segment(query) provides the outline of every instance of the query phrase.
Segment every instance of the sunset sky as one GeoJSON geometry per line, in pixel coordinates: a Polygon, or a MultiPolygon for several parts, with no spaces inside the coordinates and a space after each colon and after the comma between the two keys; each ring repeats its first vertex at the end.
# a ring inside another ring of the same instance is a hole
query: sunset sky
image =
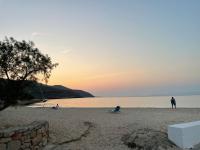
{"type": "Polygon", "coordinates": [[[5,36],[11,36],[19,40],[32,40],[35,44],[43,53],[48,54],[52,58],[53,62],[58,62],[59,66],[53,71],[49,83],[51,85],[60,84],[70,88],[86,90],[97,96],[122,96],[145,95],[165,92],[169,94],[173,91],[188,90],[194,91],[200,89],[200,0],[97,0],[0,0],[0,38],[2,41],[5,36]]]}

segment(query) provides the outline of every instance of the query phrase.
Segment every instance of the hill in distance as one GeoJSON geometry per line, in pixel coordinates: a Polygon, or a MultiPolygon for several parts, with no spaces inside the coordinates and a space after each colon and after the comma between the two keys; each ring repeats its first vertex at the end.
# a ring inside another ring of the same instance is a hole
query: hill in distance
{"type": "Polygon", "coordinates": [[[32,95],[35,99],[44,99],[42,98],[49,99],[53,99],[70,98],[79,98],[90,97],[94,97],[93,95],[88,92],[81,90],[77,90],[68,88],[61,85],[55,85],[51,86],[42,84],[40,83],[34,83],[32,86],[27,89],[28,93],[32,95]]]}

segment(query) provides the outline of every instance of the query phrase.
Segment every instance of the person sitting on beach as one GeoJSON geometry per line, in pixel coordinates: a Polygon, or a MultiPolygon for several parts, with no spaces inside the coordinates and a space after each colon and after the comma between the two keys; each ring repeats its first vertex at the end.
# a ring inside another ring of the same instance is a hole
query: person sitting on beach
{"type": "Polygon", "coordinates": [[[52,107],[52,109],[57,109],[55,110],[59,109],[59,105],[57,103],[57,105],[52,107]]]}
{"type": "Polygon", "coordinates": [[[174,97],[172,97],[171,100],[172,110],[174,105],[175,110],[176,108],[176,101],[174,97]]]}
{"type": "Polygon", "coordinates": [[[120,106],[116,106],[114,110],[110,111],[112,112],[116,113],[114,112],[120,112],[120,106]]]}

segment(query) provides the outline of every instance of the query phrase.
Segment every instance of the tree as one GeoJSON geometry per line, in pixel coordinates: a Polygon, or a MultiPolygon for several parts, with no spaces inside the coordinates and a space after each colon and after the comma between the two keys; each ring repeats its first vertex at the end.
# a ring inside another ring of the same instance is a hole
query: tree
{"type": "Polygon", "coordinates": [[[23,40],[24,41],[18,41],[11,37],[9,38],[6,37],[3,41],[0,41],[0,78],[3,79],[1,84],[2,86],[0,89],[0,97],[3,101],[4,103],[4,107],[6,107],[13,104],[16,104],[17,100],[18,99],[22,96],[23,90],[27,85],[27,80],[30,81],[37,81],[38,79],[38,75],[42,75],[44,82],[45,80],[46,84],[51,74],[52,69],[53,69],[59,64],[55,63],[52,63],[51,58],[47,55],[42,54],[39,49],[35,47],[34,43],[31,41],[27,42],[23,40]],[[8,95],[8,91],[9,89],[9,94],[8,95]],[[11,91],[12,94],[10,94],[11,91]]]}

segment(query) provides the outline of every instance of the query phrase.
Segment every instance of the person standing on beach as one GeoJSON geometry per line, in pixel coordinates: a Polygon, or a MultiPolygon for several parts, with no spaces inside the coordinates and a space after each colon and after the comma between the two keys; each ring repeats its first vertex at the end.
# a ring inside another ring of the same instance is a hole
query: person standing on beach
{"type": "Polygon", "coordinates": [[[172,97],[171,100],[172,110],[174,105],[175,110],[176,108],[176,101],[174,97],[172,97]]]}

